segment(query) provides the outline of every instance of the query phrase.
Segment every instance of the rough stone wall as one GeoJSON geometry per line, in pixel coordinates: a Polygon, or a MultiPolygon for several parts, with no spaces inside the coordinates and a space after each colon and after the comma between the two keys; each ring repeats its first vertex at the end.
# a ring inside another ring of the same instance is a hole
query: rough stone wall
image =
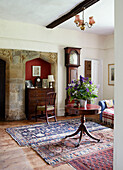
{"type": "MultiPolygon", "coordinates": [[[[16,50],[0,49],[0,59],[6,61],[6,82],[5,87],[6,85],[5,92],[5,100],[6,98],[5,105],[5,119],[8,120],[19,120],[24,119],[26,118],[25,113],[25,63],[30,60],[37,58],[45,59],[44,60],[50,62],[48,63],[53,63],[54,66],[55,64],[55,68],[52,73],[57,80],[57,54],[55,53],[40,52],[21,50],[16,50]]],[[[57,89],[57,83],[55,83],[55,89],[57,89]]]]}

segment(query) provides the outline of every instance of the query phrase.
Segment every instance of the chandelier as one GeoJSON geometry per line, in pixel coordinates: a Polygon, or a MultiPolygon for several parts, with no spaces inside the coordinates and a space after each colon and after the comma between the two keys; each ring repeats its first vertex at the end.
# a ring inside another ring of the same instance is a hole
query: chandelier
{"type": "Polygon", "coordinates": [[[84,13],[85,7],[82,12],[82,19],[80,19],[79,15],[77,15],[75,16],[75,20],[74,21],[77,27],[81,27],[79,28],[84,31],[86,26],[89,28],[91,28],[95,22],[93,18],[93,16],[89,17],[89,24],[88,22],[84,22],[84,13]]]}

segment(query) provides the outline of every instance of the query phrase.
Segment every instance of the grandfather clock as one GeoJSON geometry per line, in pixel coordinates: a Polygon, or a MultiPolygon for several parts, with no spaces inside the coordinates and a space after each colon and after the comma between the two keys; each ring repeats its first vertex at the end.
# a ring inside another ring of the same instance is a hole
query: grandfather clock
{"type": "MultiPolygon", "coordinates": [[[[66,82],[66,86],[67,88],[68,84],[70,84],[72,80],[77,80],[78,78],[78,68],[80,65],[80,52],[81,48],[66,47],[65,49],[64,47],[65,53],[65,65],[67,70],[66,71],[66,77],[67,75],[66,82]]],[[[70,102],[69,97],[67,93],[67,99],[66,97],[65,104],[71,103],[70,102]]],[[[66,110],[65,113],[67,116],[66,110]]]]}

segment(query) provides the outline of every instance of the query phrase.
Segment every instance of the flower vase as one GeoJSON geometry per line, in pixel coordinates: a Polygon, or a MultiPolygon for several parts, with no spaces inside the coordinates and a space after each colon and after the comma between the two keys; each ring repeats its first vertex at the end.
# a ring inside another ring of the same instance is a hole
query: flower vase
{"type": "Polygon", "coordinates": [[[80,107],[82,107],[86,108],[87,102],[87,100],[80,99],[80,107]]]}

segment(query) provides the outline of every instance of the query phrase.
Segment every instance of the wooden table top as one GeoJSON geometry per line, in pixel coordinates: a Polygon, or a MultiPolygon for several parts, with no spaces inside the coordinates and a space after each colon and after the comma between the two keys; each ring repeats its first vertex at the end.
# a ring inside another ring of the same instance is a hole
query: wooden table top
{"type": "Polygon", "coordinates": [[[86,108],[82,107],[78,107],[73,105],[74,104],[69,104],[65,105],[66,110],[67,109],[69,109],[72,110],[70,109],[74,110],[73,109],[77,111],[79,111],[77,112],[81,115],[86,115],[99,114],[101,110],[101,107],[98,105],[91,104],[87,104],[86,108]]]}

